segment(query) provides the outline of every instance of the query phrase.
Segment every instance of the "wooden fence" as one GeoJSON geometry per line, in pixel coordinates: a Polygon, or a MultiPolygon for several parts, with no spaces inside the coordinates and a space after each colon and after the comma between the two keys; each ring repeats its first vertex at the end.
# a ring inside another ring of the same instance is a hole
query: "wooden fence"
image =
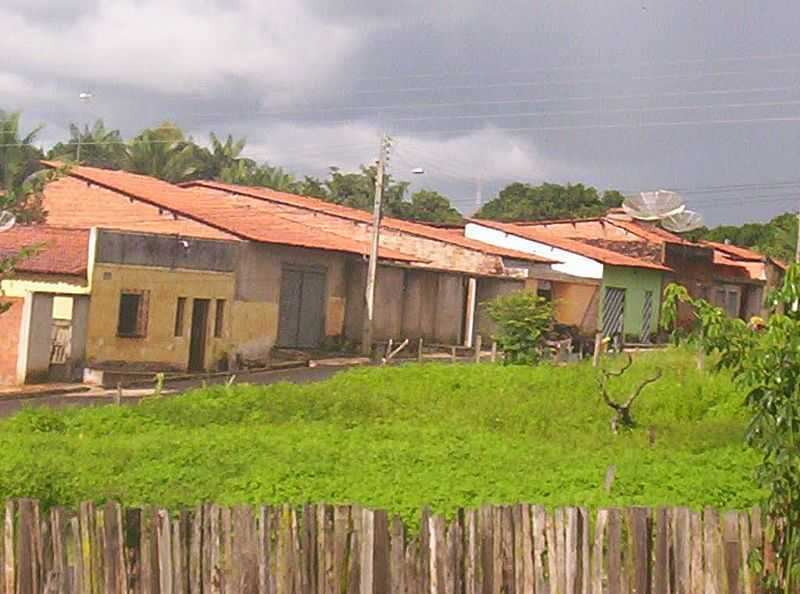
{"type": "Polygon", "coordinates": [[[75,514],[56,508],[45,511],[33,500],[19,500],[6,503],[0,557],[0,594],[66,593],[217,594],[480,594],[496,593],[599,594],[716,594],[761,592],[758,579],[747,559],[752,551],[762,552],[770,563],[759,513],[692,512],[685,508],[601,510],[591,517],[584,508],[568,508],[547,512],[537,505],[489,506],[459,513],[451,521],[423,512],[420,528],[411,534],[399,519],[356,506],[309,505],[297,510],[287,506],[254,508],[207,505],[173,514],[157,509],[124,509],[114,502],[99,506],[84,502],[75,514]]]}

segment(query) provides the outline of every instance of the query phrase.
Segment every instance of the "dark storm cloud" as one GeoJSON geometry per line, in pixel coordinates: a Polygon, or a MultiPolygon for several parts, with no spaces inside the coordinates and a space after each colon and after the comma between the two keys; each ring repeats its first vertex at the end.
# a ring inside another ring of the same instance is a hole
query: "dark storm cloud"
{"type": "MultiPolygon", "coordinates": [[[[248,136],[250,154],[304,172],[321,173],[330,165],[353,167],[372,158],[382,129],[397,136],[394,172],[402,178],[412,166],[424,166],[427,175],[414,183],[437,187],[469,208],[480,179],[485,197],[512,179],[574,181],[629,190],[658,187],[698,188],[708,186],[782,181],[796,178],[796,150],[800,112],[800,47],[795,40],[800,7],[788,0],[606,0],[486,1],[246,0],[6,0],[0,4],[4,33],[0,38],[0,107],[24,109],[27,124],[46,123],[45,141],[62,137],[68,123],[101,117],[128,135],[166,119],[176,121],[202,141],[210,131],[248,136]],[[95,95],[90,105],[78,102],[77,95],[87,89],[95,95]]],[[[790,199],[762,197],[770,191],[760,189],[755,200],[742,193],[686,194],[714,223],[765,217],[792,207],[790,199]]]]}

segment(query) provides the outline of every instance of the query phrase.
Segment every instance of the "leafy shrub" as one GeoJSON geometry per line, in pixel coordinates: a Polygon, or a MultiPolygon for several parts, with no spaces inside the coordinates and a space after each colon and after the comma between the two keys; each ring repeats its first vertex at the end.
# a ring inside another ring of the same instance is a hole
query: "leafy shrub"
{"type": "Polygon", "coordinates": [[[524,290],[499,296],[486,304],[488,316],[498,325],[498,332],[494,338],[503,352],[505,362],[515,364],[532,364],[540,361],[544,353],[544,341],[547,333],[552,327],[553,314],[551,304],[545,299],[528,290],[524,290]]]}

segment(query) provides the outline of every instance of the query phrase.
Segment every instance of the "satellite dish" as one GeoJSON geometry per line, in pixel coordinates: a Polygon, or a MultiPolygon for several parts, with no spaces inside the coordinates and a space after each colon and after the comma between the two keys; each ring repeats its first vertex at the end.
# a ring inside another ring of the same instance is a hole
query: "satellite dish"
{"type": "Polygon", "coordinates": [[[661,221],[663,227],[668,230],[677,233],[683,233],[697,229],[704,225],[703,216],[696,212],[688,210],[683,210],[682,212],[665,217],[661,221]]]}
{"type": "Polygon", "coordinates": [[[626,214],[636,219],[650,221],[654,221],[680,213],[686,208],[682,197],[678,194],[674,192],[663,190],[648,192],[642,192],[638,194],[625,197],[622,206],[626,214]]]}
{"type": "Polygon", "coordinates": [[[16,223],[16,216],[12,213],[8,211],[0,211],[0,232],[4,232],[10,230],[16,223]]]}

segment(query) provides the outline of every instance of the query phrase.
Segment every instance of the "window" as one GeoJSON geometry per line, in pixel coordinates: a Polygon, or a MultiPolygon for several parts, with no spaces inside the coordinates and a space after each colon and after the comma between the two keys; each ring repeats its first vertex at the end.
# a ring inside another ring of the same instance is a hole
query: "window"
{"type": "Polygon", "coordinates": [[[223,336],[223,332],[224,316],[226,301],[223,299],[217,299],[216,302],[215,318],[214,333],[214,337],[218,338],[223,336]]]}
{"type": "Polygon", "coordinates": [[[126,291],[121,293],[120,298],[118,324],[117,335],[121,337],[143,337],[146,335],[147,317],[147,292],[141,291],[126,291]]]}
{"type": "Polygon", "coordinates": [[[174,331],[174,337],[183,337],[184,325],[186,297],[178,297],[176,305],[176,309],[174,331]]]}
{"type": "Polygon", "coordinates": [[[552,301],[552,286],[550,282],[546,280],[539,280],[537,287],[537,296],[545,299],[548,301],[552,301]]]}

